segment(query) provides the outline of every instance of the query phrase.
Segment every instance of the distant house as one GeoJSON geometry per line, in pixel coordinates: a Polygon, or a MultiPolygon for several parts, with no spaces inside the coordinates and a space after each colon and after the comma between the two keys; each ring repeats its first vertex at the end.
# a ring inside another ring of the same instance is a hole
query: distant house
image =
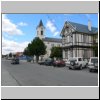
{"type": "Polygon", "coordinates": [[[15,55],[18,56],[18,57],[23,55],[23,52],[16,52],[15,55]]]}
{"type": "Polygon", "coordinates": [[[63,59],[67,59],[71,57],[82,57],[88,59],[93,56],[95,56],[93,50],[93,46],[97,44],[97,42],[95,38],[98,33],[98,28],[94,27],[91,26],[91,21],[88,22],[88,25],[84,25],[77,23],[70,22],[66,21],[61,32],[62,41],[63,55],[63,59]]]}

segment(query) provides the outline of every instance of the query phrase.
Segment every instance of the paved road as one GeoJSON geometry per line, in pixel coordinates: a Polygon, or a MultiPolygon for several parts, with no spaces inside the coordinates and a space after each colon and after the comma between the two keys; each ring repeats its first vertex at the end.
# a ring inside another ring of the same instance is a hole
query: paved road
{"type": "Polygon", "coordinates": [[[70,70],[66,67],[60,68],[55,68],[51,66],[45,66],[31,63],[27,62],[22,62],[18,65],[11,65],[9,60],[2,59],[1,70],[2,71],[1,74],[1,85],[4,86],[10,86],[8,85],[15,86],[19,86],[17,85],[22,86],[97,86],[98,84],[98,74],[96,73],[90,73],[87,69],[79,70],[70,70]]]}

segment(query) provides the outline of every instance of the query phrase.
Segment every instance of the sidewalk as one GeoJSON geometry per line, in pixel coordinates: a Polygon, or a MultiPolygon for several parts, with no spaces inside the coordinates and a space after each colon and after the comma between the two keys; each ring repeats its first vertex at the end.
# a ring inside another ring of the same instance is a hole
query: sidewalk
{"type": "Polygon", "coordinates": [[[19,86],[17,82],[9,73],[6,69],[2,68],[1,75],[1,86],[19,86]]]}

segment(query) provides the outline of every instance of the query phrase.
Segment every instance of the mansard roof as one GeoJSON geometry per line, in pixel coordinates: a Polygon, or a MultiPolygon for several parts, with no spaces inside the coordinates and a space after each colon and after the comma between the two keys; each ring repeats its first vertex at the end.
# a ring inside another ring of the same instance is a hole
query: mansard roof
{"type": "Polygon", "coordinates": [[[56,38],[55,38],[46,37],[42,39],[43,41],[50,42],[54,42],[61,43],[62,41],[62,39],[56,38]]]}
{"type": "Polygon", "coordinates": [[[72,22],[68,22],[71,23],[75,28],[76,26],[76,31],[86,33],[92,33],[90,34],[95,33],[97,33],[98,29],[95,27],[91,27],[91,31],[90,32],[87,25],[85,25],[81,24],[72,22]]]}
{"type": "Polygon", "coordinates": [[[88,26],[89,25],[85,25],[73,22],[67,21],[64,23],[69,23],[70,24],[74,27],[75,27],[77,32],[80,32],[90,34],[96,34],[98,32],[98,28],[94,27],[91,27],[91,31],[89,31],[88,26]]]}

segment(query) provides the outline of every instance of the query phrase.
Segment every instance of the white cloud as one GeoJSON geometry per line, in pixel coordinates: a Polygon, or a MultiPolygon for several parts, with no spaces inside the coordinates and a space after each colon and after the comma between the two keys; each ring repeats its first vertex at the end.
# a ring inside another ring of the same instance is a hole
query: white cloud
{"type": "Polygon", "coordinates": [[[84,15],[88,18],[86,19],[90,19],[90,15],[89,14],[86,14],[84,15]]]}
{"type": "Polygon", "coordinates": [[[28,24],[24,22],[20,22],[19,24],[18,22],[18,26],[27,26],[28,24]]]}
{"type": "Polygon", "coordinates": [[[19,28],[18,30],[18,26],[12,22],[11,21],[11,20],[7,18],[7,15],[3,14],[2,17],[2,32],[7,33],[11,35],[22,35],[23,33],[19,28]]]}
{"type": "Polygon", "coordinates": [[[48,20],[46,26],[53,34],[53,36],[55,36],[59,34],[59,31],[58,33],[57,29],[54,24],[54,21],[52,21],[48,20]]]}
{"type": "Polygon", "coordinates": [[[2,54],[7,54],[11,52],[14,52],[12,53],[17,52],[23,52],[23,51],[25,48],[25,46],[26,48],[29,42],[27,41],[20,43],[16,42],[12,40],[8,40],[4,38],[2,38],[2,54]]]}

